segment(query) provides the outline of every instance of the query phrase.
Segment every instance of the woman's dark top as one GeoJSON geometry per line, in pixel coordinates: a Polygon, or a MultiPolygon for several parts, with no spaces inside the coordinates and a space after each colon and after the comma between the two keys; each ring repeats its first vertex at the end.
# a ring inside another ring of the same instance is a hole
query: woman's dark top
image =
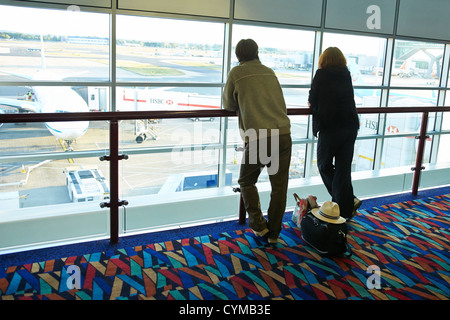
{"type": "Polygon", "coordinates": [[[349,70],[346,68],[324,69],[318,69],[313,79],[308,99],[310,103],[313,116],[313,133],[316,138],[319,131],[333,131],[343,128],[359,130],[359,120],[354,99],[354,94],[351,76],[349,70]]]}

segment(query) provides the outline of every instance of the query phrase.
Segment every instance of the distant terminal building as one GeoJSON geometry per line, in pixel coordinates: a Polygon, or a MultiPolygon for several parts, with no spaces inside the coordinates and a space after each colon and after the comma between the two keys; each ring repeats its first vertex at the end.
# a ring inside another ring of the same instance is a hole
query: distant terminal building
{"type": "Polygon", "coordinates": [[[109,39],[107,38],[91,37],[71,36],[67,36],[66,38],[66,42],[73,44],[82,44],[101,45],[108,45],[109,43],[109,39]]]}

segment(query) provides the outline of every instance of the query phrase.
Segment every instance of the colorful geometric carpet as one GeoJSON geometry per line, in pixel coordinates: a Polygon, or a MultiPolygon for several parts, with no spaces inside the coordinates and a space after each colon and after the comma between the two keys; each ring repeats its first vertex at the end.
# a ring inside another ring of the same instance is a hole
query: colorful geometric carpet
{"type": "Polygon", "coordinates": [[[324,299],[403,300],[449,300],[450,293],[450,194],[423,199],[379,206],[371,209],[359,210],[358,215],[350,222],[348,240],[354,254],[349,258],[329,258],[321,256],[301,239],[300,230],[291,222],[285,222],[278,245],[270,245],[262,238],[255,236],[250,229],[151,244],[52,260],[4,268],[0,268],[0,300],[94,300],[127,299],[186,300],[245,300],[270,299],[293,300],[299,299],[312,300],[324,299]]]}

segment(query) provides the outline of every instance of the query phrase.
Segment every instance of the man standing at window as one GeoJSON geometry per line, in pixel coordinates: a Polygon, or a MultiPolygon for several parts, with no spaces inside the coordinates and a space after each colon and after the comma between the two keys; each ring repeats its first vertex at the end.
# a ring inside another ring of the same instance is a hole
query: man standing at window
{"type": "Polygon", "coordinates": [[[267,236],[269,243],[276,243],[281,230],[282,220],[285,211],[292,143],[290,132],[290,121],[287,115],[283,92],[274,71],[261,63],[258,54],[258,45],[251,39],[243,39],[237,44],[235,52],[240,64],[230,71],[223,95],[224,110],[234,111],[238,112],[240,133],[245,143],[245,148],[240,170],[239,184],[245,208],[248,214],[248,225],[257,236],[267,236]],[[268,222],[264,217],[261,211],[258,191],[256,184],[259,176],[264,167],[267,167],[271,188],[271,197],[267,214],[268,222]]]}

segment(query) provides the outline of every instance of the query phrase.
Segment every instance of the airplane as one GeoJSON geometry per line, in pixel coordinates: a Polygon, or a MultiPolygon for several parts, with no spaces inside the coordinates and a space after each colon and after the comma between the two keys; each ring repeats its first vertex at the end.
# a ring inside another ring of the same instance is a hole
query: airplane
{"type": "MultiPolygon", "coordinates": [[[[78,112],[89,112],[89,107],[83,98],[75,91],[71,87],[65,86],[61,87],[45,86],[35,86],[30,88],[30,91],[25,101],[11,98],[0,97],[0,105],[3,105],[15,108],[21,113],[55,113],[78,112]]],[[[85,134],[89,126],[89,121],[69,121],[67,122],[46,122],[45,125],[52,135],[63,140],[66,145],[66,151],[73,151],[72,145],[73,141],[85,134]]],[[[25,75],[14,74],[9,72],[1,71],[0,72],[10,74],[31,80],[40,81],[59,81],[63,80],[46,70],[45,60],[45,56],[43,48],[43,40],[41,35],[41,48],[42,68],[32,77],[25,75]]]]}
{"type": "MultiPolygon", "coordinates": [[[[131,88],[117,88],[117,110],[122,111],[159,110],[164,109],[187,110],[216,109],[220,109],[220,97],[208,95],[200,95],[196,93],[186,92],[175,92],[167,91],[174,87],[161,88],[155,89],[129,87],[131,88]]],[[[159,122],[159,119],[137,120],[136,125],[135,134],[137,143],[141,143],[150,138],[157,141],[158,136],[153,124],[159,122]]],[[[212,122],[215,118],[201,118],[212,122]]],[[[197,122],[200,118],[192,118],[190,119],[197,122]]]]}

